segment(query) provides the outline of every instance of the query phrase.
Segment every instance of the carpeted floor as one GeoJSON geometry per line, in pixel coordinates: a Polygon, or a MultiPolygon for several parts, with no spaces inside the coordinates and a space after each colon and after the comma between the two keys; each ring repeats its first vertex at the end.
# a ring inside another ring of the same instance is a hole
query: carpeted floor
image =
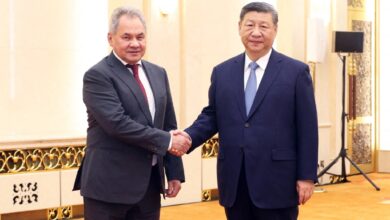
{"type": "MultiPolygon", "coordinates": [[[[300,211],[299,220],[390,220],[390,174],[381,174],[375,173],[368,176],[381,188],[381,191],[376,191],[372,186],[363,176],[359,175],[349,177],[350,183],[335,184],[320,187],[326,192],[315,193],[310,201],[305,205],[300,207],[300,211]]],[[[182,205],[172,206],[162,208],[161,220],[226,220],[223,209],[216,200],[210,202],[206,202],[182,205]]]]}

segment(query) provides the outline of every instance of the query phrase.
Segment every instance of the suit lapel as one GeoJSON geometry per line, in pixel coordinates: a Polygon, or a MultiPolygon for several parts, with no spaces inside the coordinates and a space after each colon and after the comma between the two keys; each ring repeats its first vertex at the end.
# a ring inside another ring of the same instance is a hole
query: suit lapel
{"type": "Polygon", "coordinates": [[[281,65],[277,65],[281,60],[281,58],[279,54],[274,50],[273,50],[266,68],[264,74],[257,91],[253,104],[249,113],[248,117],[249,119],[252,115],[260,105],[262,102],[267,92],[279,74],[281,65]]]}
{"type": "Polygon", "coordinates": [[[240,113],[244,121],[246,118],[245,102],[244,85],[244,71],[245,55],[244,53],[236,57],[233,63],[233,67],[231,69],[231,79],[233,90],[234,91],[236,91],[238,106],[240,113]]]}
{"type": "Polygon", "coordinates": [[[149,123],[150,124],[152,125],[152,118],[149,109],[148,105],[141,90],[136,82],[134,77],[128,69],[117,59],[113,53],[111,53],[109,59],[109,63],[111,67],[114,74],[115,75],[119,77],[129,88],[129,89],[133,94],[138,104],[149,123]]]}

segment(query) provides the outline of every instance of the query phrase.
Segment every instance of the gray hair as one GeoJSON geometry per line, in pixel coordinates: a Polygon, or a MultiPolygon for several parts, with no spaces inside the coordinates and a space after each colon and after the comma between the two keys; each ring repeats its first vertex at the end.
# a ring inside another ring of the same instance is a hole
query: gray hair
{"type": "Polygon", "coordinates": [[[131,17],[138,17],[143,25],[146,32],[146,24],[145,19],[141,11],[135,8],[128,6],[122,6],[117,8],[112,12],[111,19],[109,26],[109,32],[114,33],[116,33],[118,27],[119,21],[120,18],[124,15],[131,17]]]}
{"type": "Polygon", "coordinates": [[[242,21],[245,15],[249,12],[253,11],[265,13],[271,13],[273,22],[273,23],[276,27],[278,23],[278,14],[274,7],[272,5],[265,2],[252,2],[250,3],[249,3],[242,8],[240,15],[240,22],[242,21]]]}

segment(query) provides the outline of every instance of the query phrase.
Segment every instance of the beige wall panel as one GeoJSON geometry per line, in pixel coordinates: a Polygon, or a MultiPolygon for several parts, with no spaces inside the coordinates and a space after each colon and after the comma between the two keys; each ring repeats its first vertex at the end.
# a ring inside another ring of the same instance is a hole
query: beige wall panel
{"type": "Polygon", "coordinates": [[[23,211],[43,209],[55,207],[60,207],[60,184],[59,171],[51,171],[49,172],[42,172],[4,175],[0,175],[0,184],[1,182],[0,193],[1,197],[0,202],[0,214],[23,211]]]}
{"type": "Polygon", "coordinates": [[[162,198],[162,205],[164,206],[171,205],[188,203],[197,202],[201,202],[201,189],[202,191],[201,182],[202,177],[201,158],[201,154],[200,149],[194,151],[189,155],[183,155],[183,159],[185,174],[185,183],[182,183],[182,187],[180,192],[176,198],[168,198],[164,200],[162,198]]]}
{"type": "Polygon", "coordinates": [[[0,18],[1,16],[0,23],[1,26],[0,31],[0,47],[2,50],[6,48],[8,48],[9,36],[8,30],[10,29],[10,17],[9,13],[10,11],[9,4],[9,3],[10,2],[2,0],[4,1],[0,1],[0,18]]]}
{"type": "Polygon", "coordinates": [[[144,3],[147,0],[105,0],[108,1],[108,6],[109,4],[108,11],[108,15],[111,16],[112,11],[116,8],[120,6],[127,5],[137,8],[142,11],[144,3]]]}
{"type": "Polygon", "coordinates": [[[277,44],[276,49],[281,52],[298,60],[305,61],[306,41],[306,34],[305,29],[306,25],[305,10],[305,0],[297,0],[293,1],[287,0],[279,0],[277,3],[277,8],[279,15],[279,20],[278,31],[276,40],[277,44]]]}
{"type": "MultiPolygon", "coordinates": [[[[0,136],[2,140],[8,132],[8,128],[10,125],[12,121],[12,116],[10,115],[10,111],[7,106],[9,105],[8,97],[3,94],[7,94],[10,89],[10,75],[7,70],[10,68],[10,64],[9,53],[8,48],[6,48],[2,46],[0,46],[0,101],[1,105],[0,112],[0,121],[3,123],[0,123],[0,136]]],[[[2,41],[3,37],[0,37],[0,41],[2,41]]],[[[0,19],[0,23],[3,20],[1,19],[0,19]]],[[[1,4],[0,7],[1,9],[1,4]]]]}
{"type": "Polygon", "coordinates": [[[80,196],[80,191],[72,191],[75,179],[77,172],[78,169],[69,169],[67,170],[61,170],[60,173],[61,198],[61,206],[66,206],[83,204],[83,199],[81,195],[80,196]]]}
{"type": "Polygon", "coordinates": [[[26,1],[20,0],[0,1],[0,8],[7,11],[0,14],[0,23],[7,22],[7,25],[1,25],[2,36],[0,41],[1,49],[0,57],[4,65],[0,65],[1,81],[4,85],[0,94],[1,105],[6,107],[1,109],[0,120],[7,123],[0,123],[0,135],[3,141],[38,139],[37,140],[70,137],[79,137],[85,135],[86,123],[85,111],[81,96],[82,76],[87,69],[107,54],[107,43],[106,39],[107,27],[107,2],[103,1],[97,2],[90,0],[81,1],[71,0],[59,0],[55,1],[47,0],[26,1]],[[94,10],[90,10],[92,2],[94,10]]]}
{"type": "MultiPolygon", "coordinates": [[[[160,13],[159,6],[159,1],[153,0],[144,2],[144,13],[145,13],[148,25],[148,42],[146,59],[164,67],[168,74],[172,94],[178,121],[179,128],[183,128],[183,120],[181,112],[182,104],[181,97],[186,94],[180,93],[184,86],[182,83],[185,73],[181,72],[181,56],[186,56],[180,52],[182,52],[181,37],[181,22],[179,17],[180,13],[179,6],[180,8],[179,1],[172,1],[174,10],[169,14],[164,16],[160,13]]],[[[177,198],[163,200],[161,205],[170,205],[201,201],[201,160],[200,151],[198,150],[189,155],[185,155],[183,159],[185,171],[186,181],[182,186],[182,189],[177,198]]]]}
{"type": "Polygon", "coordinates": [[[379,150],[378,153],[378,172],[381,172],[390,173],[390,162],[389,164],[390,158],[390,150],[379,150]]]}
{"type": "MultiPolygon", "coordinates": [[[[182,67],[175,78],[180,78],[180,106],[179,113],[180,125],[183,127],[189,126],[196,118],[208,101],[208,96],[207,94],[210,83],[211,72],[213,67],[223,61],[242,52],[243,48],[238,33],[238,28],[239,12],[242,6],[242,1],[211,1],[201,0],[199,1],[183,1],[182,21],[180,25],[181,37],[181,55],[180,60],[182,67]]],[[[196,171],[199,175],[196,180],[198,184],[203,184],[202,182],[204,171],[204,161],[198,161],[202,163],[196,164],[196,171]]],[[[209,182],[216,182],[216,173],[207,171],[208,185],[216,189],[216,185],[209,182]]],[[[201,196],[201,191],[205,186],[199,185],[195,190],[200,202],[201,196]]],[[[193,172],[189,166],[186,166],[186,178],[190,176],[192,179],[193,172]]],[[[196,157],[200,160],[200,147],[197,151],[198,153],[196,157]]],[[[175,44],[175,37],[168,41],[175,44]]],[[[175,54],[174,50],[170,55],[175,54]]],[[[187,158],[184,158],[186,163],[187,158]]]]}
{"type": "Polygon", "coordinates": [[[217,158],[215,157],[211,157],[213,158],[206,158],[202,159],[202,190],[215,189],[219,188],[218,187],[217,182],[217,173],[216,168],[217,158]]]}
{"type": "Polygon", "coordinates": [[[201,0],[199,1],[186,1],[184,9],[183,34],[185,53],[185,59],[183,60],[185,79],[182,84],[185,86],[185,98],[183,98],[183,105],[185,110],[181,113],[186,120],[183,121],[184,125],[190,125],[207,103],[208,98],[207,94],[210,83],[212,68],[223,61],[244,51],[238,33],[239,12],[243,4],[242,1],[213,1],[201,0]]]}
{"type": "MultiPolygon", "coordinates": [[[[342,85],[342,64],[337,54],[332,52],[333,40],[333,31],[338,30],[346,30],[347,20],[346,14],[347,8],[347,2],[343,1],[329,0],[330,8],[326,8],[321,11],[325,23],[326,35],[324,44],[326,45],[324,59],[315,65],[315,76],[314,80],[315,84],[315,91],[318,119],[320,127],[319,136],[319,161],[324,160],[326,166],[338,156],[340,149],[340,145],[341,141],[340,137],[341,131],[341,115],[342,107],[341,103],[342,85]]],[[[340,173],[341,169],[341,164],[339,162],[331,168],[328,172],[340,173]]],[[[327,3],[311,0],[313,6],[316,10],[320,9],[314,7],[317,4],[325,4],[327,3]]],[[[318,13],[311,14],[311,12],[307,12],[307,14],[314,17],[319,16],[318,13]]],[[[328,181],[328,176],[324,175],[323,179],[328,181]]]]}
{"type": "MultiPolygon", "coordinates": [[[[318,156],[319,170],[317,171],[320,171],[329,163],[334,159],[329,157],[329,147],[334,144],[330,142],[330,137],[332,126],[329,124],[321,124],[320,122],[319,127],[319,151],[318,156]]],[[[319,180],[320,184],[324,184],[329,182],[329,178],[327,174],[324,174],[319,180]]]]}
{"type": "Polygon", "coordinates": [[[159,1],[154,0],[149,3],[144,5],[148,8],[144,10],[148,26],[147,50],[146,59],[163,67],[166,69],[169,79],[173,99],[179,125],[181,124],[180,115],[181,102],[180,101],[181,80],[183,76],[180,70],[181,64],[180,51],[181,47],[180,42],[180,24],[179,13],[180,13],[178,1],[173,1],[174,9],[169,15],[164,16],[160,13],[159,6],[159,1]]]}

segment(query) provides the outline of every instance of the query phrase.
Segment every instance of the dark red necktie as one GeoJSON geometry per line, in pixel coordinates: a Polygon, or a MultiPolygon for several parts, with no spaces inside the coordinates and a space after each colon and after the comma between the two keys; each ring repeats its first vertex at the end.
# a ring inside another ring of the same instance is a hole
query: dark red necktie
{"type": "Polygon", "coordinates": [[[139,77],[138,68],[139,65],[137,64],[132,64],[134,65],[128,64],[127,63],[126,67],[131,68],[133,72],[134,77],[142,92],[145,98],[147,105],[148,103],[148,101],[145,89],[139,77]]]}

